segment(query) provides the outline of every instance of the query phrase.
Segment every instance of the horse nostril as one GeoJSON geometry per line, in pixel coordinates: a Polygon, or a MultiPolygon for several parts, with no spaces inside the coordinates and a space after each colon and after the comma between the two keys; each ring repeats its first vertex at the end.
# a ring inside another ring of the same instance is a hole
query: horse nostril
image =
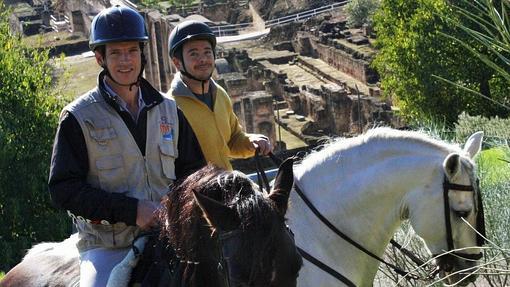
{"type": "Polygon", "coordinates": [[[467,211],[455,211],[455,212],[458,217],[465,218],[469,215],[471,211],[469,210],[467,211]]]}

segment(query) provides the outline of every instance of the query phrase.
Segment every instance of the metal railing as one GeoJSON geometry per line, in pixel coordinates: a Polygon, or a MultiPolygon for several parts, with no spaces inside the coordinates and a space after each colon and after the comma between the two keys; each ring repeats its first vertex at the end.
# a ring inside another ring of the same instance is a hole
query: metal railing
{"type": "Polygon", "coordinates": [[[275,19],[265,21],[265,28],[269,28],[276,25],[279,25],[291,22],[295,22],[302,21],[320,14],[334,10],[343,6],[349,2],[348,0],[313,9],[289,15],[275,19]]]}
{"type": "MultiPolygon", "coordinates": [[[[275,178],[278,171],[278,168],[274,168],[272,169],[267,169],[265,170],[266,176],[269,181],[273,180],[275,178]]],[[[256,183],[259,182],[258,174],[256,173],[251,173],[246,176],[256,183]]]]}
{"type": "MultiPolygon", "coordinates": [[[[302,21],[320,14],[334,10],[339,8],[343,6],[349,2],[349,0],[344,0],[344,1],[309,10],[266,21],[265,22],[265,28],[270,28],[277,25],[285,24],[285,23],[302,21]]],[[[211,27],[216,36],[220,37],[222,36],[235,35],[239,34],[239,32],[247,30],[247,28],[252,28],[254,25],[251,23],[242,23],[240,24],[236,24],[220,25],[211,27]]]]}
{"type": "Polygon", "coordinates": [[[50,15],[50,25],[53,30],[57,32],[61,31],[65,31],[72,32],[72,26],[71,26],[69,17],[67,15],[63,15],[63,17],[59,16],[58,18],[53,15],[50,15]]]}
{"type": "Polygon", "coordinates": [[[242,23],[238,24],[232,24],[224,25],[212,26],[211,29],[213,32],[217,37],[233,35],[238,35],[240,31],[245,30],[248,28],[253,27],[253,23],[242,23]]]}

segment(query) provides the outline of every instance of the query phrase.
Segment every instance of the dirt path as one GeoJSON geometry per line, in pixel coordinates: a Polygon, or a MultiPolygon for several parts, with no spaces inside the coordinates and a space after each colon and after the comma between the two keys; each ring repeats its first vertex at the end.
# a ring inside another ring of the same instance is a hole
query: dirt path
{"type": "Polygon", "coordinates": [[[262,18],[258,13],[257,11],[253,6],[251,2],[249,4],[249,9],[252,15],[253,23],[253,27],[254,31],[264,31],[265,29],[265,22],[262,18]]]}

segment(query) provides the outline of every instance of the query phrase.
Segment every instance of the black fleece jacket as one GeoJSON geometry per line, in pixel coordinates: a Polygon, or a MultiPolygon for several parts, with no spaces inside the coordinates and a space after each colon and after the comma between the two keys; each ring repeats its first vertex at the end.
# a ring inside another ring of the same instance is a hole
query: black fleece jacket
{"type": "MultiPolygon", "coordinates": [[[[86,181],[89,168],[88,154],[83,132],[76,118],[70,112],[65,112],[61,119],[54,142],[49,178],[49,189],[52,201],[56,207],[67,210],[74,215],[96,222],[106,220],[111,223],[123,222],[129,225],[136,225],[137,204],[139,200],[117,193],[112,193],[90,186],[86,181]]],[[[142,154],[145,155],[147,116],[147,111],[155,107],[163,101],[163,96],[146,81],[142,79],[140,85],[142,97],[146,105],[141,111],[137,122],[135,122],[127,111],[123,111],[104,87],[103,81],[104,73],[101,73],[98,78],[98,90],[110,105],[117,111],[130,131],[142,154]]],[[[181,110],[178,109],[179,130],[178,147],[178,157],[175,162],[175,168],[177,180],[181,179],[196,170],[204,166],[206,162],[197,139],[192,129],[181,110]]]]}

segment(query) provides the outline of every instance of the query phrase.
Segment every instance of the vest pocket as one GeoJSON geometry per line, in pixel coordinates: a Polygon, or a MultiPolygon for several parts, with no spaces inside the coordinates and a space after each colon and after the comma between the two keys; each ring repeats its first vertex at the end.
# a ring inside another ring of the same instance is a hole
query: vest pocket
{"type": "Polygon", "coordinates": [[[89,132],[91,137],[100,145],[105,145],[111,140],[117,137],[115,130],[111,125],[110,120],[106,118],[97,121],[93,121],[89,119],[85,119],[85,123],[89,126],[89,132]]]}
{"type": "Polygon", "coordinates": [[[102,157],[96,160],[96,167],[98,170],[98,175],[100,186],[103,190],[109,192],[124,193],[128,191],[128,188],[124,166],[124,162],[121,155],[114,155],[102,157]]]}
{"type": "Polygon", "coordinates": [[[169,143],[160,143],[159,145],[162,168],[164,176],[170,179],[174,180],[176,179],[175,172],[175,163],[174,165],[176,154],[175,156],[175,152],[173,144],[171,142],[169,143]]]}

